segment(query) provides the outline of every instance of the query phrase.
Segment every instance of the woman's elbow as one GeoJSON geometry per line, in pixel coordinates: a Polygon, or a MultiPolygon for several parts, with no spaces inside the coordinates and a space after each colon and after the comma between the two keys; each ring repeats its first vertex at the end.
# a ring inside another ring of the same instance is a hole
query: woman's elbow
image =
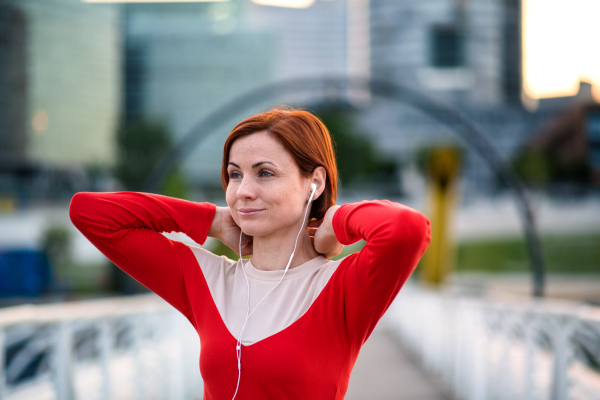
{"type": "Polygon", "coordinates": [[[78,192],[73,195],[69,207],[69,215],[70,219],[74,226],[79,228],[83,222],[83,216],[84,212],[92,207],[91,202],[91,195],[94,193],[88,192],[78,192]]]}
{"type": "Polygon", "coordinates": [[[400,210],[399,211],[396,216],[395,221],[396,236],[412,242],[417,246],[426,248],[431,240],[431,226],[429,218],[424,214],[418,210],[407,207],[400,210]]]}

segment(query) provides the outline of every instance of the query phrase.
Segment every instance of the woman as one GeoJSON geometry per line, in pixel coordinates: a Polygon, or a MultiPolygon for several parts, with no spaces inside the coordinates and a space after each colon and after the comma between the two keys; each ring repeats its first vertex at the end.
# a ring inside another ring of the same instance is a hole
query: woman
{"type": "Polygon", "coordinates": [[[198,203],[154,194],[133,192],[99,193],[81,192],[72,197],[69,216],[76,227],[102,252],[120,268],[160,296],[185,315],[198,332],[201,342],[200,369],[204,382],[204,399],[343,399],[347,390],[350,374],[361,347],[414,269],[430,242],[430,226],[428,218],[412,208],[385,200],[336,205],[337,175],[334,153],[328,130],[319,119],[307,111],[285,107],[278,107],[256,115],[237,124],[228,136],[223,152],[222,181],[228,207],[218,207],[209,203],[198,203]],[[236,261],[217,256],[202,248],[171,240],[158,232],[183,232],[201,245],[211,235],[243,255],[253,255],[250,259],[236,261]],[[337,261],[327,259],[341,253],[342,247],[363,239],[367,242],[362,250],[337,261]]]}

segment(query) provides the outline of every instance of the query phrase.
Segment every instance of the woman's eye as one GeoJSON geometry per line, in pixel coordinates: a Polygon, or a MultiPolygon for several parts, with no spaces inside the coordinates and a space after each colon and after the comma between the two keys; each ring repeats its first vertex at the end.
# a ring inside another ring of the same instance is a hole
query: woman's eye
{"type": "Polygon", "coordinates": [[[274,175],[270,172],[265,170],[261,170],[259,173],[259,176],[263,177],[267,177],[272,176],[274,175]]]}
{"type": "Polygon", "coordinates": [[[230,179],[235,179],[241,176],[240,175],[238,172],[231,172],[229,175],[230,179]]]}

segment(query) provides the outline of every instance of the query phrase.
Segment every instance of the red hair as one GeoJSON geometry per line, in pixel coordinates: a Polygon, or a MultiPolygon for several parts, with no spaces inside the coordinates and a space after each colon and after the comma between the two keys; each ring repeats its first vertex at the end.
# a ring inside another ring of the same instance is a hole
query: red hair
{"type": "Polygon", "coordinates": [[[318,199],[314,201],[309,218],[322,219],[328,208],[335,204],[337,196],[337,167],[331,137],[327,128],[319,118],[307,111],[287,106],[277,106],[265,112],[256,114],[238,123],[229,134],[224,146],[222,170],[222,187],[226,191],[229,181],[227,170],[231,146],[239,138],[259,132],[266,131],[275,137],[286,149],[295,161],[304,177],[308,177],[319,165],[326,170],[326,182],[324,191],[318,199]]]}

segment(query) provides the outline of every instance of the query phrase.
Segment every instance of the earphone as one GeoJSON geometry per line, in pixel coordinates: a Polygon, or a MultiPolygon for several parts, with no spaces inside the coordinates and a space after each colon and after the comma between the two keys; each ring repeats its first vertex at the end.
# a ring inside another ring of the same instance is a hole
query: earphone
{"type": "Polygon", "coordinates": [[[238,364],[238,378],[235,392],[232,400],[234,400],[238,392],[241,375],[241,357],[242,335],[249,318],[259,305],[280,283],[288,270],[295,253],[297,242],[305,222],[308,208],[312,200],[317,188],[317,184],[313,183],[311,185],[311,191],[305,211],[301,227],[296,238],[293,250],[282,276],[279,281],[258,303],[250,313],[249,305],[250,291],[248,278],[246,273],[242,256],[242,251],[241,244],[243,232],[240,230],[239,250],[240,262],[246,279],[247,287],[247,309],[246,318],[239,335],[236,345],[236,352],[238,364]]]}
{"type": "Polygon", "coordinates": [[[316,183],[312,183],[311,186],[311,193],[308,202],[310,205],[310,201],[311,202],[315,192],[316,192],[317,187],[316,183]]]}

